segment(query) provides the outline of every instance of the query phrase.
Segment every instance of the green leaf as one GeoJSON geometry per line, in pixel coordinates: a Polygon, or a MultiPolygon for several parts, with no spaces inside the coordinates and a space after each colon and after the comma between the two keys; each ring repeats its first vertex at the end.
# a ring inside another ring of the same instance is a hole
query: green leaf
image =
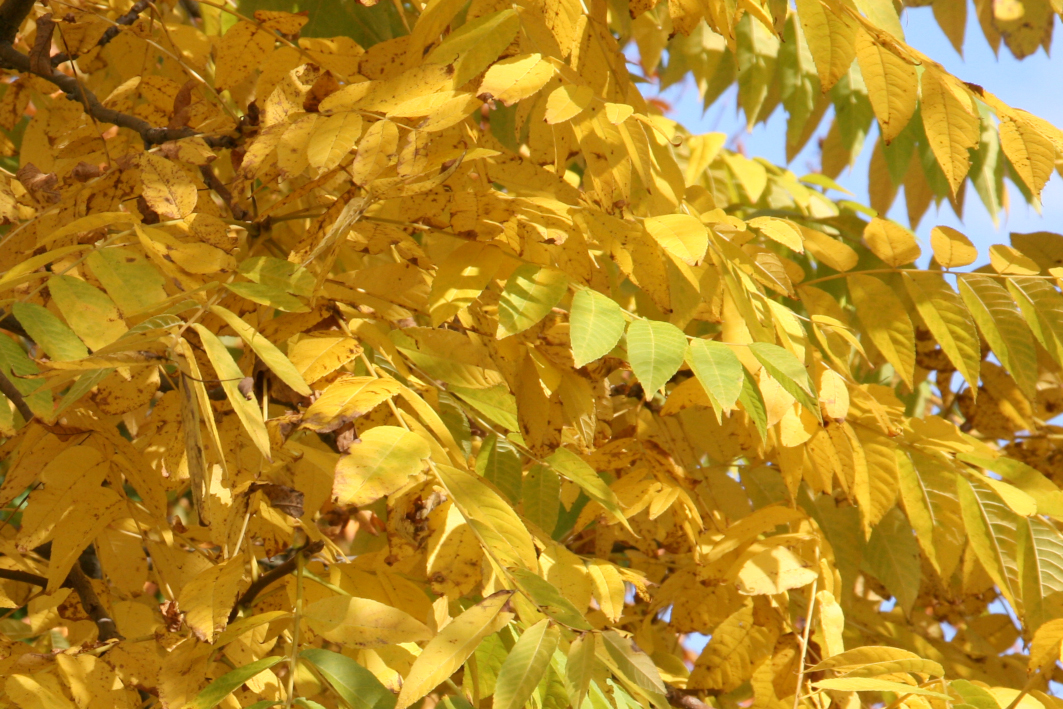
{"type": "Polygon", "coordinates": [[[189,705],[189,709],[211,709],[246,682],[262,672],[287,659],[281,656],[269,656],[229,672],[216,679],[206,686],[192,701],[189,705]]]}
{"type": "Polygon", "coordinates": [[[561,485],[557,472],[550,465],[536,464],[528,472],[524,478],[522,487],[523,515],[526,519],[537,526],[547,535],[551,535],[557,524],[559,513],[561,485]]]}
{"type": "Polygon", "coordinates": [[[475,468],[477,473],[488,480],[514,504],[519,503],[522,497],[522,487],[523,483],[520,457],[515,447],[506,439],[492,434],[482,443],[478,453],[475,468]]]}
{"type": "Polygon", "coordinates": [[[116,247],[109,247],[89,252],[86,261],[89,267],[114,301],[126,316],[133,315],[167,299],[164,276],[142,255],[128,249],[116,247]]]}
{"type": "Polygon", "coordinates": [[[981,274],[964,274],[958,278],[959,293],[993,352],[1027,397],[1032,399],[1036,394],[1036,382],[1038,374],[1037,357],[1033,336],[1021,312],[1006,288],[994,279],[981,274]]]}
{"type": "Polygon", "coordinates": [[[956,481],[965,529],[970,546],[991,578],[1013,607],[1019,607],[1020,591],[1020,578],[1018,566],[1018,550],[1016,530],[1020,519],[994,491],[982,484],[957,475],[956,481]]]}
{"type": "Polygon", "coordinates": [[[750,351],[772,377],[778,381],[782,388],[816,416],[821,418],[819,406],[814,385],[806,369],[796,357],[786,349],[770,343],[754,342],[749,345],[750,351]]]}
{"type": "Polygon", "coordinates": [[[767,430],[767,416],[765,403],[756,382],[750,373],[743,368],[742,389],[738,399],[746,413],[754,422],[762,440],[766,440],[767,430]]]}
{"type": "Polygon", "coordinates": [[[582,707],[589,690],[597,664],[597,655],[598,633],[590,632],[581,635],[571,642],[567,658],[565,680],[565,685],[574,707],[582,707]]]}
{"type": "Polygon", "coordinates": [[[974,321],[961,299],[940,274],[930,273],[905,273],[903,279],[907,290],[922,318],[944,352],[970,386],[977,389],[980,374],[981,358],[980,342],[974,321]]]}
{"type": "Polygon", "coordinates": [[[262,256],[257,256],[243,260],[238,267],[238,272],[259,284],[271,286],[299,296],[309,297],[313,294],[316,277],[300,265],[278,258],[262,256]]]}
{"type": "Polygon", "coordinates": [[[372,672],[350,658],[338,653],[327,650],[314,648],[301,651],[300,658],[310,663],[332,687],[344,702],[352,709],[393,709],[396,702],[395,696],[380,682],[372,672]]]}
{"type": "Polygon", "coordinates": [[[239,7],[241,12],[251,17],[256,10],[278,10],[290,12],[306,11],[310,20],[300,33],[301,37],[333,37],[340,36],[352,38],[362,49],[367,49],[378,43],[407,34],[403,21],[393,3],[380,3],[367,7],[353,0],[240,0],[239,7]]]}
{"type": "Polygon", "coordinates": [[[39,367],[26,353],[13,338],[5,336],[0,336],[0,367],[24,397],[27,403],[34,412],[46,419],[50,419],[53,414],[53,402],[51,394],[48,390],[37,391],[40,381],[24,378],[39,374],[39,367]]]}
{"type": "Polygon", "coordinates": [[[262,416],[262,412],[255,399],[247,399],[239,389],[239,383],[245,376],[221,340],[201,324],[197,323],[193,325],[200,337],[207,355],[211,362],[230,403],[247,432],[264,457],[271,459],[269,438],[262,416]]]}
{"type": "Polygon", "coordinates": [[[1063,534],[1038,517],[1020,518],[1018,533],[1018,567],[1022,596],[1024,625],[1033,632],[1044,623],[1060,616],[1063,609],[1063,596],[1054,594],[1063,594],[1063,534]]]}
{"type": "Polygon", "coordinates": [[[645,320],[636,320],[629,325],[627,333],[627,349],[629,361],[636,376],[643,386],[646,399],[652,398],[678,370],[682,364],[687,347],[687,339],[683,332],[673,325],[666,322],[645,320]]]}
{"type": "Polygon", "coordinates": [[[287,312],[309,312],[310,308],[297,298],[272,285],[253,283],[225,283],[225,287],[240,296],[253,302],[287,312]]]}
{"type": "Polygon", "coordinates": [[[910,613],[918,594],[922,578],[918,544],[911,526],[900,510],[894,507],[875,527],[868,542],[864,556],[865,565],[875,577],[885,585],[906,615],[910,613]]]}
{"type": "Polygon", "coordinates": [[[593,629],[581,611],[572,603],[566,599],[554,585],[537,574],[533,572],[518,568],[511,571],[521,591],[526,594],[543,613],[559,623],[578,630],[588,631],[593,629]]]}
{"type": "Polygon", "coordinates": [[[616,346],[624,332],[625,322],[622,309],[610,298],[590,289],[580,289],[573,298],[570,315],[570,338],[575,366],[579,368],[607,354],[616,346]]]}
{"type": "Polygon", "coordinates": [[[532,537],[510,505],[478,477],[465,471],[445,465],[437,465],[436,470],[441,481],[481,542],[503,568],[516,567],[535,570],[538,565],[532,537]]]}
{"type": "Polygon", "coordinates": [[[562,475],[578,485],[590,498],[599,504],[617,521],[634,534],[620,507],[619,501],[611,488],[606,484],[592,467],[576,454],[565,448],[559,448],[545,461],[562,475]]]}
{"type": "Polygon", "coordinates": [[[527,629],[520,637],[503,663],[496,681],[493,706],[497,709],[520,709],[528,700],[548,668],[551,656],[557,647],[560,636],[560,630],[548,620],[544,619],[527,629]]]}
{"type": "Polygon", "coordinates": [[[872,276],[852,275],[847,278],[850,294],[856,309],[856,314],[871,340],[886,359],[894,368],[911,390],[914,386],[915,350],[915,331],[902,302],[886,284],[872,276]]]}
{"type": "Polygon", "coordinates": [[[45,308],[37,304],[16,302],[12,306],[12,312],[32,340],[38,344],[51,359],[58,361],[75,361],[87,357],[89,353],[85,345],[67,325],[45,308]]]}
{"type": "Polygon", "coordinates": [[[511,431],[519,430],[516,399],[510,392],[508,386],[503,384],[485,389],[477,389],[451,384],[448,390],[459,397],[491,421],[511,431]]]}
{"type": "Polygon", "coordinates": [[[899,682],[895,682],[876,678],[847,678],[843,677],[818,681],[812,685],[818,689],[827,689],[841,691],[866,691],[891,692],[899,695],[910,694],[933,697],[946,700],[951,699],[948,695],[899,682]]]}
{"type": "Polygon", "coordinates": [[[210,308],[211,312],[223,319],[276,375],[294,391],[304,396],[310,396],[312,391],[299,372],[284,353],[280,351],[277,347],[242,319],[230,311],[220,306],[215,305],[210,308]]]}
{"type": "Polygon", "coordinates": [[[690,343],[686,356],[686,360],[712,403],[718,421],[722,421],[722,414],[731,412],[741,394],[743,382],[741,362],[729,346],[714,340],[694,339],[690,343]]]}
{"type": "Polygon", "coordinates": [[[542,321],[560,301],[568,288],[568,278],[563,272],[530,264],[523,264],[512,273],[505,286],[498,305],[498,326],[495,337],[502,339],[524,331],[542,321]]]}

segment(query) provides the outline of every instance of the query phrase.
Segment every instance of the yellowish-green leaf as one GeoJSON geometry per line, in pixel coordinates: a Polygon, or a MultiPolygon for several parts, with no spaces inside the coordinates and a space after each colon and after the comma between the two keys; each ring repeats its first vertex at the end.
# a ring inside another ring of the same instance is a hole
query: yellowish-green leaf
{"type": "Polygon", "coordinates": [[[359,441],[352,444],[345,455],[337,463],[332,495],[340,504],[359,506],[367,505],[402,488],[411,477],[422,470],[425,461],[431,454],[431,448],[420,435],[395,426],[378,426],[362,433],[359,441]]]}
{"type": "Polygon", "coordinates": [[[950,699],[949,695],[904,683],[874,678],[853,677],[838,678],[821,680],[813,684],[815,688],[842,691],[862,691],[889,692],[900,695],[911,694],[946,700],[950,699]]]}
{"type": "Polygon", "coordinates": [[[124,334],[128,329],[123,321],[116,305],[105,293],[82,280],[68,276],[57,275],[50,278],[48,282],[49,291],[70,327],[91,349],[96,350],[112,343],[124,334]]]}
{"type": "Polygon", "coordinates": [[[311,390],[300,373],[288,358],[272,343],[247,323],[232,312],[220,306],[211,306],[211,312],[223,319],[275,374],[294,391],[307,397],[311,394],[311,390]]]}
{"type": "Polygon", "coordinates": [[[498,709],[519,709],[524,706],[543,677],[550,663],[551,657],[559,644],[560,632],[557,626],[545,619],[533,625],[522,634],[503,663],[495,683],[494,706],[498,709]]]}
{"type": "Polygon", "coordinates": [[[978,325],[979,329],[995,355],[1012,376],[1024,394],[1031,399],[1035,396],[1037,373],[1037,356],[1033,338],[1026,320],[1006,288],[993,278],[978,274],[965,274],[958,278],[959,292],[969,311],[978,325]]]}
{"type": "Polygon", "coordinates": [[[612,489],[602,480],[594,469],[580,457],[566,448],[559,448],[545,461],[562,475],[578,485],[591,499],[599,504],[608,512],[611,517],[633,533],[620,507],[618,499],[612,489]]]}
{"type": "Polygon", "coordinates": [[[428,627],[401,610],[374,600],[346,595],[335,595],[313,602],[304,609],[304,618],[313,631],[330,641],[346,647],[359,648],[370,648],[409,642],[421,642],[431,638],[432,634],[428,627]]]}
{"type": "Polygon", "coordinates": [[[1018,566],[1018,547],[1016,530],[1021,519],[1011,511],[1000,497],[987,486],[958,475],[956,481],[964,524],[970,545],[988,574],[1008,600],[1015,605],[1020,599],[1020,578],[1018,566]]]}
{"type": "Polygon", "coordinates": [[[481,99],[488,100],[493,99],[509,106],[536,93],[554,76],[555,70],[539,53],[511,57],[495,64],[487,71],[477,94],[481,99]]]}
{"type": "Polygon", "coordinates": [[[911,388],[914,384],[915,352],[915,331],[902,302],[884,282],[872,276],[855,274],[847,277],[851,296],[856,307],[856,313],[869,337],[888,362],[893,366],[903,381],[911,388]]]}
{"type": "Polygon", "coordinates": [[[687,339],[681,330],[667,322],[644,320],[636,320],[629,325],[627,335],[627,344],[628,358],[635,374],[642,385],[647,399],[651,399],[677,371],[682,364],[687,347],[687,339]]]}
{"type": "Polygon", "coordinates": [[[626,322],[621,308],[610,298],[590,289],[581,289],[573,297],[570,315],[570,338],[575,366],[580,368],[611,352],[623,335],[626,322]]]}
{"type": "Polygon", "coordinates": [[[448,624],[436,637],[432,639],[417,658],[406,677],[395,709],[405,709],[423,697],[448,678],[469,658],[483,639],[506,626],[514,615],[505,610],[513,591],[499,591],[464,612],[448,624]]]}
{"type": "Polygon", "coordinates": [[[565,122],[577,116],[589,106],[595,97],[593,88],[586,86],[579,86],[566,84],[551,92],[547,100],[545,117],[546,123],[553,124],[565,122]]]}
{"type": "Polygon", "coordinates": [[[440,479],[482,543],[502,567],[518,567],[534,571],[537,567],[537,559],[531,536],[509,503],[501,497],[478,477],[468,472],[446,465],[437,465],[436,469],[440,479]]]}
{"type": "Polygon", "coordinates": [[[904,274],[904,282],[910,296],[928,328],[950,360],[971,387],[977,388],[981,363],[981,347],[974,321],[961,299],[941,275],[930,273],[904,274]]]}
{"type": "Polygon", "coordinates": [[[961,88],[956,80],[931,67],[922,73],[921,82],[922,115],[924,127],[931,149],[955,194],[970,168],[969,150],[978,146],[981,130],[977,112],[973,105],[972,98],[965,87],[961,88]]]}
{"type": "Polygon", "coordinates": [[[240,391],[239,384],[246,377],[220,339],[201,324],[197,323],[193,325],[199,335],[207,355],[217,374],[228,399],[245,430],[266,459],[271,459],[270,444],[261,409],[253,396],[249,399],[240,391]]]}
{"type": "Polygon", "coordinates": [[[868,543],[864,557],[865,563],[870,570],[896,598],[898,605],[907,616],[910,612],[918,594],[922,578],[918,545],[911,526],[899,509],[895,508],[875,526],[868,543]]]}
{"type": "Polygon", "coordinates": [[[500,339],[520,333],[535,325],[548,315],[561,300],[565,293],[568,285],[568,278],[563,272],[530,264],[523,264],[512,273],[507,282],[498,305],[498,325],[496,336],[500,339]]]}
{"type": "Polygon", "coordinates": [[[742,390],[743,374],[741,362],[730,347],[717,341],[698,338],[691,341],[686,356],[686,360],[709,398],[717,415],[717,420],[722,420],[722,415],[731,411],[734,407],[742,390]]]}
{"type": "Polygon", "coordinates": [[[37,343],[52,360],[63,361],[75,361],[87,357],[89,353],[85,345],[66,324],[45,308],[33,303],[16,302],[12,306],[12,312],[33,341],[37,343]]]}

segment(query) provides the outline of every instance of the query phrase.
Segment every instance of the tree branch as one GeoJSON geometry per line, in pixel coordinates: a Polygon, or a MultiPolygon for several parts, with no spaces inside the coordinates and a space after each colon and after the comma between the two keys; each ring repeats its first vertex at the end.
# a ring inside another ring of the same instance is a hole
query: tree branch
{"type": "Polygon", "coordinates": [[[273,583],[296,569],[299,555],[308,557],[324,548],[324,542],[318,541],[309,544],[297,551],[287,560],[263,575],[250,585],[237,601],[230,614],[228,622],[233,622],[236,618],[240,608],[249,606],[260,593],[273,583]]]}
{"type": "Polygon", "coordinates": [[[22,394],[4,372],[0,370],[0,392],[15,404],[16,408],[28,424],[34,417],[34,414],[24,399],[22,394]]]}
{"type": "Polygon", "coordinates": [[[107,612],[92,586],[91,581],[81,569],[80,563],[75,562],[64,584],[73,588],[77,594],[83,607],[98,627],[99,641],[105,641],[116,639],[120,640],[124,637],[119,633],[113,619],[108,616],[107,612]]]}
{"type": "Polygon", "coordinates": [[[47,587],[48,579],[42,576],[23,571],[3,569],[0,569],[0,579],[3,579],[32,584],[43,588],[47,587]]]}
{"type": "Polygon", "coordinates": [[[35,0],[5,0],[0,7],[0,42],[9,44],[13,43],[18,31],[35,4],[35,0]]]}
{"type": "MultiPolygon", "coordinates": [[[[167,128],[155,127],[143,119],[108,108],[101,103],[94,93],[85,87],[73,77],[56,71],[49,73],[34,71],[30,57],[17,50],[10,41],[0,41],[0,64],[19,72],[35,74],[47,80],[65,92],[68,99],[79,101],[88,113],[101,122],[108,123],[133,130],[141,136],[147,146],[200,135],[191,128],[167,128]]],[[[235,141],[231,136],[202,136],[210,147],[234,147],[235,141]]],[[[0,7],[0,18],[3,17],[3,7],[0,7]]],[[[0,30],[6,31],[6,27],[0,24],[0,30]]],[[[15,0],[8,0],[8,5],[15,0]]]]}
{"type": "MultiPolygon", "coordinates": [[[[128,26],[133,24],[139,17],[151,4],[151,0],[138,0],[127,13],[115,20],[115,24],[107,29],[97,43],[96,47],[104,47],[119,34],[122,26],[128,26]]],[[[71,56],[64,53],[59,53],[51,58],[51,62],[53,67],[68,61],[77,59],[79,55],[71,56]]]]}
{"type": "Polygon", "coordinates": [[[252,215],[234,201],[231,193],[228,188],[217,176],[213,170],[209,165],[204,165],[200,167],[201,173],[208,187],[218,194],[230,209],[233,218],[239,221],[250,221],[252,215]]]}

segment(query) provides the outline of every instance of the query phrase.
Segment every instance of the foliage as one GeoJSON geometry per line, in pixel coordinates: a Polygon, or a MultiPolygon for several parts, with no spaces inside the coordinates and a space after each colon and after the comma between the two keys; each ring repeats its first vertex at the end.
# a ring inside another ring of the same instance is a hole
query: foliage
{"type": "MultiPolygon", "coordinates": [[[[1052,423],[1063,405],[1063,236],[1023,233],[981,255],[959,231],[935,228],[927,257],[911,231],[883,216],[902,185],[913,226],[934,199],[962,205],[968,180],[993,215],[1008,204],[1006,184],[1034,203],[1063,153],[1060,130],[958,79],[904,43],[897,5],[883,0],[762,0],[389,2],[249,0],[240,3],[5,0],[0,6],[0,61],[8,72],[0,102],[6,170],[0,178],[0,380],[4,524],[0,529],[0,683],[5,703],[31,709],[301,707],[309,709],[698,707],[837,707],[1059,709],[1049,690],[1063,643],[1063,429],[1052,423]],[[708,103],[734,82],[751,125],[784,106],[791,154],[813,137],[829,105],[836,111],[823,143],[823,172],[806,176],[724,149],[724,135],[691,135],[640,93],[641,82],[675,83],[691,75],[708,103]],[[869,207],[828,197],[835,175],[858,154],[877,118],[869,207]],[[692,633],[709,636],[702,652],[691,652],[692,633]],[[633,42],[644,77],[629,70],[633,42]]],[[[975,2],[985,36],[1021,58],[1049,40],[1058,2],[975,2]]],[[[933,15],[961,49],[964,0],[934,0],[933,15]]]]}

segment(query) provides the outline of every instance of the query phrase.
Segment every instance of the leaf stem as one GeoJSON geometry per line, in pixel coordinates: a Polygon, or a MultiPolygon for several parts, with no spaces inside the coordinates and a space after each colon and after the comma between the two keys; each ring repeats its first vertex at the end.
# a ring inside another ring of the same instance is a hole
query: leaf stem
{"type": "Polygon", "coordinates": [[[285,709],[291,709],[294,701],[295,683],[295,676],[299,652],[301,620],[303,600],[303,571],[305,560],[302,552],[296,552],[296,594],[293,623],[292,642],[289,656],[287,694],[285,702],[285,709]]]}
{"type": "Polygon", "coordinates": [[[797,682],[797,686],[794,697],[793,709],[798,709],[801,696],[805,672],[805,664],[814,614],[816,593],[818,585],[818,576],[812,583],[810,588],[808,608],[806,619],[806,624],[801,643],[801,652],[797,682]]]}

